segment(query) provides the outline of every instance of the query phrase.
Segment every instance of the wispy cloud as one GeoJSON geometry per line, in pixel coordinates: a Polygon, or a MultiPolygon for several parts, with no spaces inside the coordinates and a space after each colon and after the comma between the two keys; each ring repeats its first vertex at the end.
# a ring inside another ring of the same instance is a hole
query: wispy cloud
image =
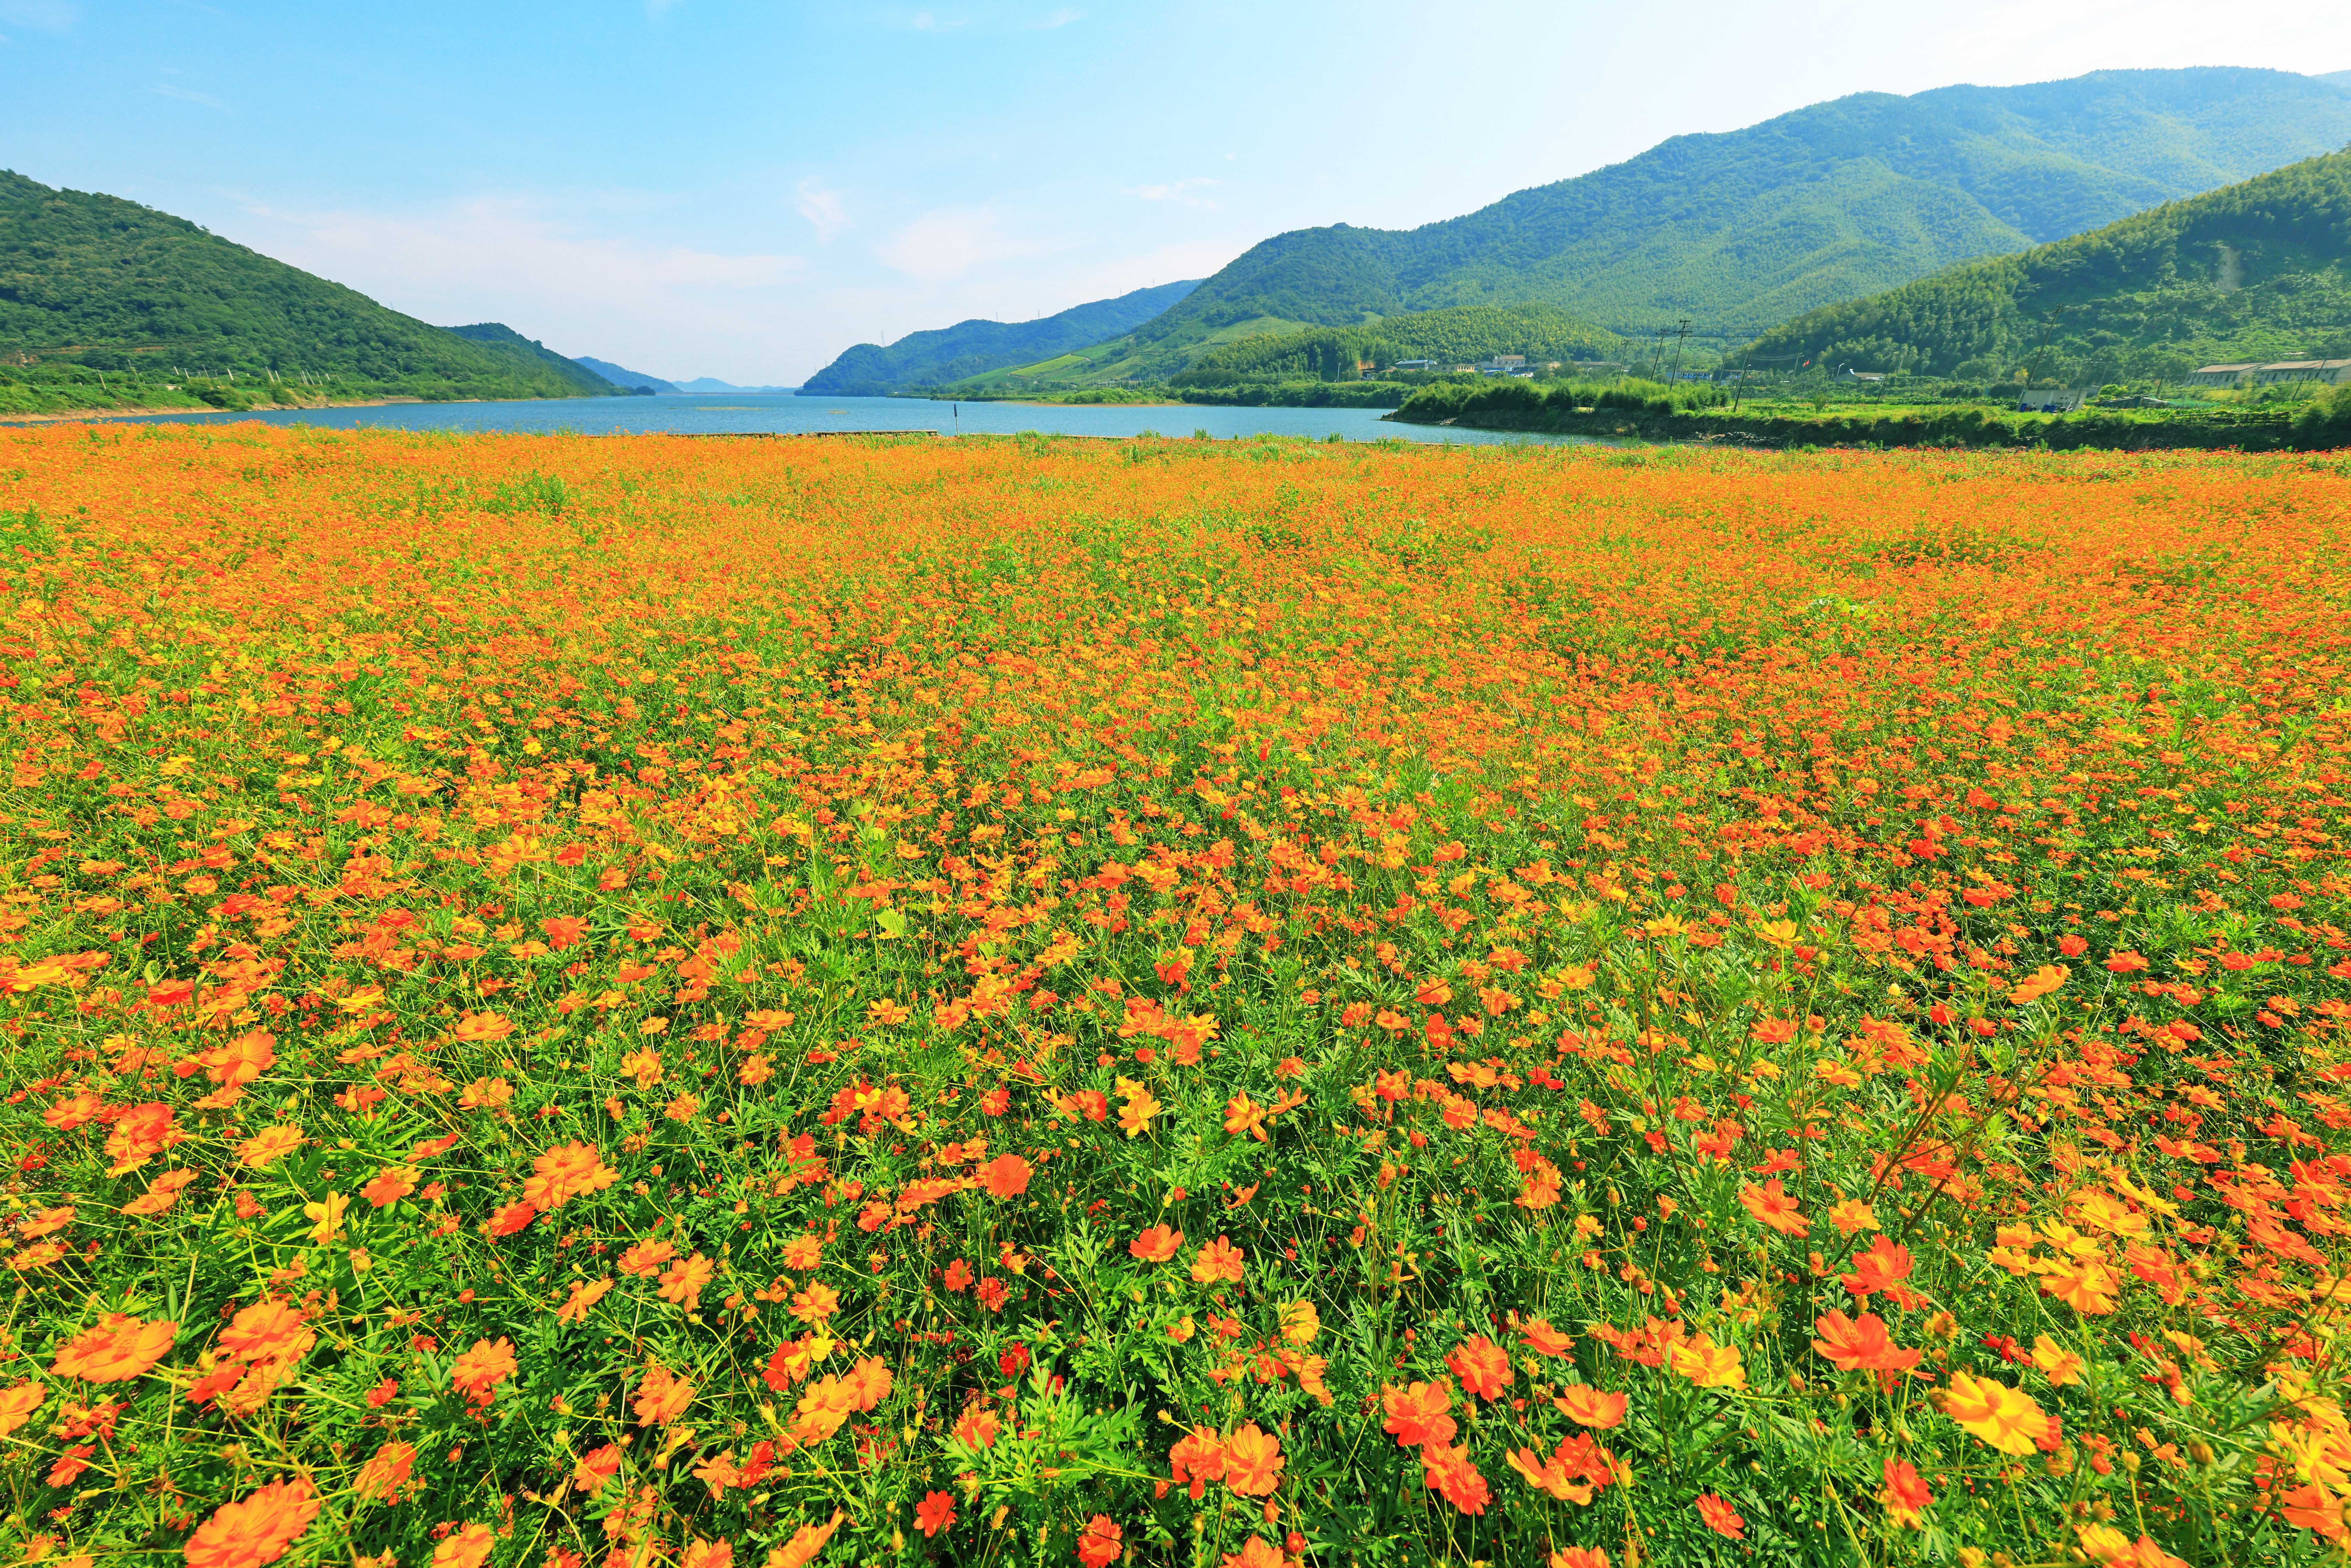
{"type": "Polygon", "coordinates": [[[840,193],[824,187],[820,180],[811,177],[800,181],[795,188],[798,213],[813,226],[820,243],[828,245],[841,233],[853,225],[840,193]]]}
{"type": "Polygon", "coordinates": [[[873,252],[883,264],[910,277],[932,283],[949,281],[983,264],[1040,254],[1044,247],[1033,240],[1009,233],[993,209],[978,207],[936,209],[902,226],[873,252]]]}
{"type": "MultiPolygon", "coordinates": [[[[737,344],[735,358],[769,334],[784,289],[804,277],[799,258],[783,254],[730,254],[608,237],[552,218],[546,204],[532,195],[494,195],[410,211],[291,210],[248,203],[252,229],[236,236],[256,249],[360,290],[388,306],[439,325],[498,319],[567,353],[593,353],[640,365],[692,342],[737,344]]],[[[772,380],[774,371],[745,361],[716,367],[728,379],[772,380]]]]}
{"type": "Polygon", "coordinates": [[[196,104],[215,110],[221,110],[225,107],[220,100],[209,95],[167,83],[154,84],[149,90],[160,96],[196,104]]]}
{"type": "Polygon", "coordinates": [[[1196,193],[1217,186],[1221,183],[1214,178],[1196,176],[1184,178],[1171,183],[1148,184],[1124,189],[1123,193],[1154,202],[1173,202],[1187,206],[1206,209],[1215,207],[1215,203],[1196,193]]]}
{"type": "Polygon", "coordinates": [[[1083,19],[1087,14],[1082,10],[1075,7],[1064,6],[1052,12],[1044,17],[1029,25],[1035,30],[1042,31],[1058,29],[1083,19]]]}
{"type": "Polygon", "coordinates": [[[59,33],[68,31],[78,19],[79,7],[73,0],[0,0],[0,21],[39,31],[59,33]]]}
{"type": "Polygon", "coordinates": [[[644,14],[649,21],[659,21],[674,6],[679,4],[681,0],[643,0],[644,14]]]}

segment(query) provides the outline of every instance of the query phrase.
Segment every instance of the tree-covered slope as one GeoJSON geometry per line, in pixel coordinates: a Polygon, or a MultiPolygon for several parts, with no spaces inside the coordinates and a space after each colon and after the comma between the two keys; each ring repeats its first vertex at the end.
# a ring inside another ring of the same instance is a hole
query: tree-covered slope
{"type": "Polygon", "coordinates": [[[670,381],[629,370],[617,364],[590,356],[576,356],[573,361],[619,388],[625,390],[645,387],[656,393],[677,393],[682,390],[670,381]]]}
{"type": "Polygon", "coordinates": [[[456,336],[488,350],[517,366],[517,371],[548,374],[562,379],[575,389],[579,395],[611,396],[622,389],[590,368],[552,351],[537,340],[528,339],[501,323],[479,323],[445,329],[456,336]]]}
{"type": "Polygon", "coordinates": [[[2313,158],[2199,196],[2166,204],[2090,232],[2017,255],[1964,264],[1884,293],[1810,311],[1762,336],[1752,351],[1768,363],[1803,361],[2006,380],[2021,370],[2071,382],[2176,375],[2199,362],[2351,355],[2351,152],[2313,158]]]}
{"type": "Polygon", "coordinates": [[[1115,298],[1090,302],[1034,321],[1009,323],[972,318],[948,328],[912,332],[887,346],[859,343],[806,381],[803,395],[876,395],[912,387],[938,385],[1029,361],[1047,359],[1124,332],[1168,309],[1197,286],[1198,280],[1186,280],[1134,291],[1115,298]]]}
{"type": "Polygon", "coordinates": [[[59,361],[155,374],[331,377],[337,389],[406,392],[427,396],[572,396],[587,391],[579,378],[499,345],[475,342],[382,307],[358,293],[213,235],[192,223],[112,196],[53,189],[0,170],[0,359],[17,363],[59,361]]]}
{"type": "Polygon", "coordinates": [[[2351,92],[2332,82],[2277,71],[2217,68],[2111,72],[2018,88],[1951,87],[1907,97],[1870,92],[1814,105],[1734,132],[1677,137],[1621,164],[1519,193],[1461,217],[1403,232],[1336,225],[1279,235],[1255,246],[1135,333],[1121,373],[1163,373],[1186,363],[1195,345],[1236,323],[1261,318],[1348,327],[1400,312],[1474,304],[1548,303],[1628,336],[1689,315],[1707,337],[1731,338],[1837,300],[1875,293],[1971,257],[2018,251],[2344,145],[2351,137],[2351,92]]]}
{"type": "Polygon", "coordinates": [[[1531,361],[1606,360],[1627,351],[1625,340],[1552,306],[1466,307],[1391,316],[1367,327],[1321,329],[1253,336],[1205,351],[1176,379],[1189,384],[1212,385],[1238,381],[1310,377],[1329,380],[1353,379],[1364,361],[1384,367],[1401,360],[1428,358],[1447,364],[1479,361],[1505,354],[1522,354],[1531,361]]]}

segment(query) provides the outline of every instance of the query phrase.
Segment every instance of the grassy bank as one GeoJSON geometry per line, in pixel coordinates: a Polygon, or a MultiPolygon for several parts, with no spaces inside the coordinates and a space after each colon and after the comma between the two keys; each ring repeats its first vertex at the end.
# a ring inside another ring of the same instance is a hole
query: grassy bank
{"type": "Polygon", "coordinates": [[[2351,443],[2351,404],[2340,396],[2292,407],[2091,410],[2064,414],[2025,413],[1987,405],[1819,409],[1804,406],[1690,406],[1683,398],[1595,393],[1591,389],[1504,382],[1477,386],[1449,383],[1423,388],[1405,402],[1393,417],[1402,422],[1502,431],[1625,437],[1656,441],[1733,441],[1775,447],[1844,445],[2135,450],[2180,449],[2259,452],[2325,448],[2351,443]]]}

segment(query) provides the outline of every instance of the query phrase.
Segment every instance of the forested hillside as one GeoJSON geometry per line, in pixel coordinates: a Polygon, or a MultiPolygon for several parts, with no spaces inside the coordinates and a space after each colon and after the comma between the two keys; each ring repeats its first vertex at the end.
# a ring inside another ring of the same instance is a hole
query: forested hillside
{"type": "Polygon", "coordinates": [[[308,386],[330,383],[337,393],[402,393],[436,397],[574,396],[589,391],[577,366],[566,372],[508,346],[476,342],[392,310],[358,293],[213,235],[192,223],[112,196],[53,189],[0,170],[0,361],[22,371],[48,362],[180,382],[203,377],[264,382],[273,375],[308,386]]]}
{"type": "Polygon", "coordinates": [[[486,349],[513,364],[519,373],[538,373],[559,377],[573,387],[579,395],[610,396],[622,390],[616,383],[580,362],[553,352],[538,340],[528,339],[501,323],[481,323],[447,328],[454,335],[486,349]]]}
{"type": "Polygon", "coordinates": [[[886,347],[864,342],[851,348],[802,385],[804,395],[879,395],[908,388],[936,385],[1056,355],[1124,332],[1165,310],[1198,285],[1196,278],[1136,290],[1114,298],[1091,302],[1033,321],[1013,323],[972,318],[948,328],[912,332],[886,347]]]}
{"type": "Polygon", "coordinates": [[[2004,381],[2022,370],[2075,383],[2174,376],[2204,362],[2351,355],[2351,152],[2308,160],[2192,199],[2170,203],[2080,235],[2017,255],[1963,265],[1889,291],[1809,312],[1761,337],[1753,352],[1768,364],[1820,363],[2004,381]]]}
{"type": "Polygon", "coordinates": [[[1403,312],[1472,304],[1549,303],[1620,334],[1638,335],[1687,315],[1709,340],[1732,340],[1827,303],[1883,291],[1960,261],[2060,239],[2173,199],[2210,190],[2351,141],[2351,92],[2333,82],[2274,70],[2217,68],[2110,72],[2017,88],[1952,87],[1905,97],[1872,92],[1817,104],[1734,132],[1677,137],[1624,163],[1516,194],[1465,216],[1402,232],[1335,225],[1280,235],[1255,246],[1122,343],[1086,356],[1077,373],[1100,380],[1167,374],[1191,362],[1205,341],[1279,325],[1353,327],[1403,312]]]}
{"type": "Polygon", "coordinates": [[[1468,307],[1392,316],[1368,327],[1312,329],[1306,331],[1254,336],[1208,350],[1175,379],[1181,384],[1209,386],[1241,381],[1302,377],[1327,380],[1353,379],[1363,361],[1384,367],[1402,360],[1429,358],[1447,365],[1481,361],[1503,354],[1522,354],[1532,361],[1610,360],[1627,351],[1624,340],[1551,306],[1468,307]]]}

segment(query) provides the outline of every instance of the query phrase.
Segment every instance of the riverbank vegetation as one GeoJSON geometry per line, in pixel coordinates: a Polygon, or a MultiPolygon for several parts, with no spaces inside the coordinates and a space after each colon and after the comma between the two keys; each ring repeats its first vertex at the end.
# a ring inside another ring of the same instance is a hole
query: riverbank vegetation
{"type": "Polygon", "coordinates": [[[6,1034],[6,1545],[36,1563],[749,1565],[889,1561],[1277,1564],[1852,1563],[2317,1563],[2343,1539],[2350,1434],[2336,1399],[2351,1148],[2346,475],[2331,459],[2029,453],[1823,454],[1013,438],[739,442],[303,431],[247,425],[0,430],[9,753],[0,809],[0,1027],[6,1034]]]}

